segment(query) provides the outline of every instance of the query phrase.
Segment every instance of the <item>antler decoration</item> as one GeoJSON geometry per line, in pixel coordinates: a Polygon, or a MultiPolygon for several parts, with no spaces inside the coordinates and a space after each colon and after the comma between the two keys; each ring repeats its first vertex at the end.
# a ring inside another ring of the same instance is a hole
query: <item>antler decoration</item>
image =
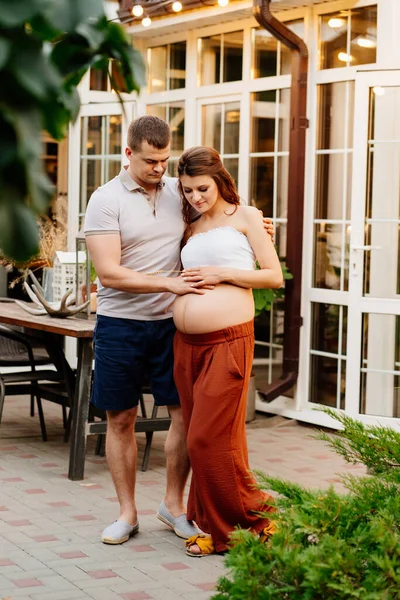
{"type": "Polygon", "coordinates": [[[64,318],[72,316],[85,309],[90,304],[90,300],[77,306],[74,297],[70,297],[73,291],[72,289],[67,291],[59,302],[48,302],[44,296],[44,291],[37,279],[32,273],[29,273],[34,283],[31,288],[25,281],[24,284],[24,288],[28,295],[35,305],[35,307],[30,306],[24,302],[17,300],[14,301],[26,311],[34,315],[44,315],[48,314],[52,317],[64,318]]]}

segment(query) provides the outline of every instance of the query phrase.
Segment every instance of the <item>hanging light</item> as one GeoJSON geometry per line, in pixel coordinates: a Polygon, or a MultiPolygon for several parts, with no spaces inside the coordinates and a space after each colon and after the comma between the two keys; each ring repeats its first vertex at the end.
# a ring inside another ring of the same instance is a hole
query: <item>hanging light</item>
{"type": "Polygon", "coordinates": [[[147,27],[151,25],[151,21],[150,17],[147,16],[143,18],[141,22],[144,27],[147,27]]]}
{"type": "Polygon", "coordinates": [[[345,52],[339,52],[337,56],[338,58],[341,62],[350,63],[354,60],[354,57],[351,55],[345,52]]]}
{"type": "Polygon", "coordinates": [[[229,4],[229,0],[218,0],[218,5],[222,7],[224,7],[228,5],[229,4]]]}
{"type": "Polygon", "coordinates": [[[334,29],[338,29],[343,27],[346,26],[347,22],[347,20],[343,18],[338,18],[334,17],[336,18],[330,18],[328,22],[328,26],[334,29]]]}
{"type": "Polygon", "coordinates": [[[376,47],[376,40],[370,36],[361,36],[357,39],[357,43],[360,47],[367,48],[371,49],[376,47]]]}
{"type": "Polygon", "coordinates": [[[144,11],[142,5],[135,3],[132,9],[132,12],[135,17],[139,17],[142,16],[144,11]]]}
{"type": "Polygon", "coordinates": [[[177,13],[181,11],[182,10],[182,6],[181,2],[177,1],[175,1],[172,5],[172,7],[173,11],[177,13]]]}
{"type": "Polygon", "coordinates": [[[381,86],[376,86],[372,88],[373,93],[378,96],[381,96],[385,94],[385,88],[381,86]]]}

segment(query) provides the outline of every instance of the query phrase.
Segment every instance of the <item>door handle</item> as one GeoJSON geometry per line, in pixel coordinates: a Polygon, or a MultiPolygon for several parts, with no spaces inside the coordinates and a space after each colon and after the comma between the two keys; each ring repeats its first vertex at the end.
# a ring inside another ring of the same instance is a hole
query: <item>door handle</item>
{"type": "Polygon", "coordinates": [[[351,250],[354,251],[366,251],[377,250],[381,250],[382,248],[381,246],[363,245],[361,246],[351,246],[351,250]]]}

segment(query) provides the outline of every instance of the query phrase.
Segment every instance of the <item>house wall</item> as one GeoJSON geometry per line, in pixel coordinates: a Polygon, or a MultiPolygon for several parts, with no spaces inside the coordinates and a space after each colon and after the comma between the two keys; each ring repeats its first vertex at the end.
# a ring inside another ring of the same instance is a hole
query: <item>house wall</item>
{"type": "MultiPolygon", "coordinates": [[[[366,419],[377,416],[396,426],[400,415],[396,394],[398,348],[400,344],[397,328],[399,306],[395,304],[382,317],[359,308],[360,302],[370,299],[355,285],[351,270],[353,229],[365,228],[364,198],[359,195],[353,182],[373,177],[372,199],[378,207],[380,189],[385,184],[385,198],[392,198],[391,224],[381,228],[371,223],[375,245],[390,232],[395,241],[398,216],[397,164],[392,150],[397,146],[394,136],[388,153],[381,153],[377,164],[360,172],[359,161],[354,165],[354,156],[367,151],[367,145],[357,133],[360,125],[368,131],[369,101],[359,75],[371,73],[371,89],[375,72],[393,69],[393,86],[398,87],[396,69],[400,69],[400,44],[396,29],[400,16],[400,3],[396,0],[341,0],[277,13],[278,18],[287,21],[306,42],[310,56],[308,86],[308,113],[310,124],[307,134],[302,313],[303,317],[299,381],[292,398],[280,398],[267,406],[259,396],[257,409],[330,425],[325,416],[312,410],[316,406],[326,405],[345,409],[366,419]],[[348,23],[340,35],[328,24],[329,18],[342,16],[348,23]],[[378,6],[377,31],[368,25],[365,10],[378,6]],[[353,40],[363,35],[376,40],[376,49],[360,47],[353,40]],[[386,357],[379,362],[373,351],[379,354],[382,340],[389,341],[386,357]],[[394,184],[388,184],[388,159],[396,173],[394,184]],[[345,63],[337,58],[340,51],[352,55],[345,63]],[[382,403],[376,400],[377,389],[384,389],[382,403]],[[361,320],[365,323],[353,331],[350,324],[361,320]],[[374,364],[373,372],[359,373],[369,365],[374,364]],[[352,399],[345,393],[349,385],[353,391],[352,399]],[[365,107],[363,124],[357,119],[365,107]],[[362,344],[369,349],[362,359],[362,344]],[[325,46],[321,44],[321,30],[326,38],[325,46]],[[360,378],[352,380],[351,375],[356,370],[360,378]]],[[[169,121],[173,131],[171,175],[181,150],[198,143],[216,146],[236,180],[243,201],[257,205],[273,218],[276,231],[276,244],[281,257],[285,257],[289,117],[290,55],[282,45],[258,30],[248,2],[242,2],[231,12],[231,19],[218,19],[219,8],[202,20],[202,10],[196,20],[181,14],[168,18],[168,25],[163,29],[163,20],[155,22],[145,31],[139,24],[128,28],[135,46],[141,50],[149,64],[149,87],[138,96],[128,96],[125,117],[111,90],[92,90],[89,75],[82,86],[82,117],[70,131],[70,176],[69,180],[71,244],[86,202],[88,163],[97,164],[96,185],[117,171],[118,161],[123,161],[123,142],[128,122],[132,117],[147,113],[156,114],[169,121]],[[99,142],[107,150],[101,158],[89,158],[81,142],[97,118],[99,142]],[[111,118],[116,119],[122,142],[118,157],[117,145],[110,149],[107,134],[111,118]],[[182,43],[186,43],[185,86],[180,88],[179,81],[183,76],[179,55],[182,43]],[[257,38],[262,48],[260,62],[255,61],[254,49],[257,38]]],[[[256,321],[256,370],[260,381],[269,382],[281,374],[283,313],[280,305],[256,321]]],[[[391,106],[385,100],[375,111],[375,132],[386,129],[398,118],[397,97],[395,91],[391,106]]],[[[370,272],[371,295],[382,289],[382,273],[385,260],[371,253],[370,272]]],[[[389,281],[397,280],[397,244],[391,255],[389,281]]],[[[363,258],[357,277],[362,280],[368,252],[362,250],[363,258]]],[[[397,303],[397,293],[381,292],[382,301],[388,297],[397,303]]]]}

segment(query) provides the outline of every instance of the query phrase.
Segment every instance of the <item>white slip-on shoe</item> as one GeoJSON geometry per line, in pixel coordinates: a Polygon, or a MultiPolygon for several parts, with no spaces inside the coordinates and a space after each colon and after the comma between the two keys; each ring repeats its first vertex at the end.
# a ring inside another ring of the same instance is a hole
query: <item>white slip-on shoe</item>
{"type": "Polygon", "coordinates": [[[111,544],[115,545],[124,543],[132,536],[139,532],[139,523],[133,526],[128,523],[124,521],[117,520],[109,526],[102,531],[101,541],[106,544],[111,544]]]}
{"type": "Polygon", "coordinates": [[[183,539],[187,539],[193,536],[201,534],[202,532],[195,524],[187,519],[186,514],[183,514],[175,518],[171,515],[166,506],[164,501],[162,501],[159,508],[157,515],[158,519],[161,521],[171,529],[172,529],[177,536],[183,539]]]}

